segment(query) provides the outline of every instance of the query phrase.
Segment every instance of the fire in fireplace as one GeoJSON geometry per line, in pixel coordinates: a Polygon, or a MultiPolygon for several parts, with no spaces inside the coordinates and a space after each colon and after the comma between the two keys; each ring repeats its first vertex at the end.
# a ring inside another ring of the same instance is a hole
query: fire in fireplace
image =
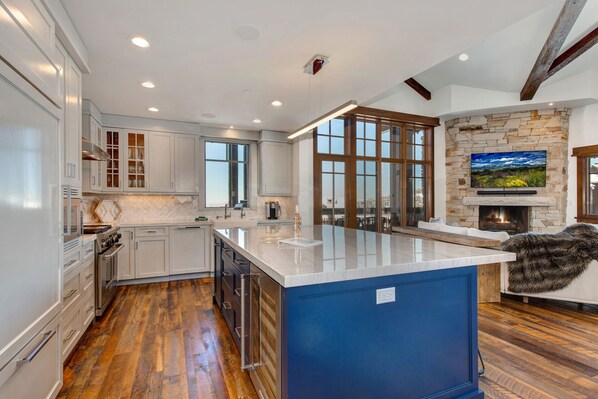
{"type": "Polygon", "coordinates": [[[525,206],[479,206],[479,229],[489,231],[505,231],[510,234],[515,234],[524,233],[529,231],[529,207],[525,206]]]}

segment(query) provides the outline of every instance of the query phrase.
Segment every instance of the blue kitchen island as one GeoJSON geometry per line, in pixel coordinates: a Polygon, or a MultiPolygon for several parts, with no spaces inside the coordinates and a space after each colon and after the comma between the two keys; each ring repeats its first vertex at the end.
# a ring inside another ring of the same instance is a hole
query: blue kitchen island
{"type": "Polygon", "coordinates": [[[292,226],[262,226],[215,230],[215,305],[220,308],[239,347],[243,369],[247,369],[257,389],[264,398],[484,398],[478,387],[477,344],[477,265],[515,260],[515,254],[402,236],[394,236],[330,226],[303,226],[303,238],[322,241],[321,245],[300,248],[278,242],[293,235],[292,226]]]}

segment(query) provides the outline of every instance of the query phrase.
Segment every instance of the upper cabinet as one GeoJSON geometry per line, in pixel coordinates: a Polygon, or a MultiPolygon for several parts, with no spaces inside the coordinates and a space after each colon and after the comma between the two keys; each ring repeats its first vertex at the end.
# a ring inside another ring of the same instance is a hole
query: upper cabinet
{"type": "Polygon", "coordinates": [[[111,157],[111,161],[89,161],[90,166],[85,168],[85,192],[131,192],[154,193],[172,193],[196,195],[199,193],[199,137],[194,135],[107,127],[102,129],[94,118],[89,114],[89,122],[84,122],[85,138],[89,137],[91,141],[105,149],[111,157]],[[101,132],[97,143],[93,141],[95,131],[101,132]]]}
{"type": "Polygon", "coordinates": [[[61,67],[55,58],[55,23],[43,4],[40,0],[0,0],[0,52],[3,59],[7,62],[53,102],[61,107],[61,67]]]}
{"type": "Polygon", "coordinates": [[[149,176],[150,182],[149,187],[149,191],[154,192],[174,192],[175,173],[174,158],[174,135],[170,133],[154,132],[149,132],[149,176]]]}
{"type": "Polygon", "coordinates": [[[147,167],[148,167],[147,157],[148,153],[148,132],[126,130],[126,148],[124,153],[125,165],[124,175],[126,176],[124,186],[126,191],[148,191],[147,167]]]}
{"type": "Polygon", "coordinates": [[[76,196],[80,197],[82,191],[81,146],[82,120],[82,102],[81,98],[82,88],[82,76],[80,71],[77,66],[60,43],[56,41],[55,57],[56,63],[60,71],[60,83],[59,88],[60,100],[58,105],[62,108],[64,117],[61,122],[63,153],[63,184],[71,185],[72,189],[76,196]]]}
{"type": "Polygon", "coordinates": [[[258,144],[259,170],[259,195],[266,196],[288,196],[292,195],[292,145],[286,142],[268,141],[261,140],[258,144]]]}
{"type": "Polygon", "coordinates": [[[178,193],[190,193],[197,194],[199,191],[199,140],[198,136],[179,134],[174,135],[175,150],[174,154],[175,168],[175,191],[178,193]]]}

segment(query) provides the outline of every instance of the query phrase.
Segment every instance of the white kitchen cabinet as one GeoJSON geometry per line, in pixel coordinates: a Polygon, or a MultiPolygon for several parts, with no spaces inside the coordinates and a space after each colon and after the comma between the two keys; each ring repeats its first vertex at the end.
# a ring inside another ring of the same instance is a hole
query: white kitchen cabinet
{"type": "Polygon", "coordinates": [[[128,129],[124,132],[125,143],[122,144],[124,148],[123,157],[125,161],[121,166],[121,170],[124,177],[123,187],[125,192],[145,192],[149,191],[148,186],[148,132],[128,129]]]}
{"type": "Polygon", "coordinates": [[[62,365],[60,316],[57,316],[47,325],[0,371],[0,399],[31,398],[54,398],[58,393],[62,384],[62,365]],[[32,360],[17,366],[18,361],[27,357],[32,356],[32,360]]]}
{"type": "Polygon", "coordinates": [[[61,133],[63,152],[63,184],[70,185],[74,191],[74,196],[80,198],[82,190],[82,158],[81,146],[82,116],[81,90],[82,80],[81,73],[62,45],[56,41],[56,61],[61,70],[60,79],[60,105],[64,112],[64,117],[61,121],[61,133]]]}
{"type": "Polygon", "coordinates": [[[149,161],[148,165],[149,169],[149,191],[154,192],[173,192],[175,181],[174,144],[174,136],[172,133],[150,132],[149,135],[148,157],[149,161]]]}
{"type": "MultiPolygon", "coordinates": [[[[101,192],[103,187],[102,181],[103,173],[103,167],[106,161],[82,160],[83,165],[82,168],[83,172],[82,183],[84,192],[101,192]]],[[[93,144],[105,150],[104,141],[104,136],[102,128],[97,120],[91,115],[83,115],[83,125],[82,136],[93,144]]]]}
{"type": "Polygon", "coordinates": [[[141,227],[135,229],[135,274],[136,278],[141,278],[167,276],[169,272],[169,247],[168,232],[167,228],[161,227],[141,227]]]}
{"type": "Polygon", "coordinates": [[[126,143],[125,134],[123,130],[118,128],[111,128],[109,127],[102,129],[105,148],[111,159],[111,160],[101,163],[103,182],[103,191],[114,192],[122,192],[123,188],[124,162],[123,162],[126,143]]]}
{"type": "Polygon", "coordinates": [[[259,195],[264,196],[288,196],[292,195],[292,147],[289,143],[269,141],[262,141],[258,143],[259,171],[259,195]]]}
{"type": "Polygon", "coordinates": [[[134,228],[121,228],[120,232],[122,236],[121,241],[124,245],[118,254],[118,281],[134,279],[135,277],[135,253],[134,228]]]}
{"type": "Polygon", "coordinates": [[[197,194],[199,190],[199,139],[197,136],[178,134],[174,134],[175,148],[175,191],[178,193],[186,193],[197,194]]]}
{"type": "Polygon", "coordinates": [[[206,242],[210,235],[210,226],[172,226],[170,229],[170,275],[190,273],[205,272],[210,270],[209,254],[209,246],[206,242]]]}

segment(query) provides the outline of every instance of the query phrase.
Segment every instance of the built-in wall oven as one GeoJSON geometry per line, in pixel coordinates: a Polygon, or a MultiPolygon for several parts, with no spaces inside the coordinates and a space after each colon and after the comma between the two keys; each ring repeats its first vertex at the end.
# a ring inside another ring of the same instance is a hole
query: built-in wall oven
{"type": "Polygon", "coordinates": [[[82,202],[79,198],[72,198],[76,191],[69,185],[62,186],[63,202],[63,242],[67,243],[76,239],[82,235],[83,221],[82,202]]]}
{"type": "Polygon", "coordinates": [[[85,231],[91,233],[96,234],[96,259],[95,264],[96,286],[96,316],[102,316],[116,293],[116,289],[118,280],[118,253],[125,245],[119,242],[121,235],[118,227],[107,225],[97,225],[93,231],[91,226],[86,226],[85,231]]]}

